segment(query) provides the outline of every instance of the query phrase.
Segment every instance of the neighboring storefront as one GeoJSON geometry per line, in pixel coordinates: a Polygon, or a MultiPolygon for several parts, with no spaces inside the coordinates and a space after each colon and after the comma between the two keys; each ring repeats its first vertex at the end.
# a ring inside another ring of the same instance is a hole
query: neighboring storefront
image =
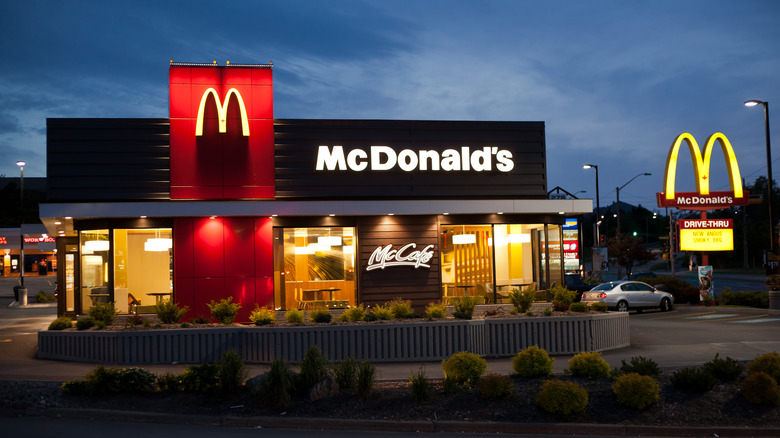
{"type": "Polygon", "coordinates": [[[170,119],[48,119],[48,203],[40,205],[41,218],[50,235],[57,235],[59,273],[59,313],[84,313],[93,303],[113,301],[121,312],[149,311],[154,304],[168,298],[191,308],[188,317],[209,315],[206,303],[231,296],[243,306],[239,316],[244,321],[255,305],[284,309],[322,305],[333,307],[381,303],[401,296],[418,306],[467,294],[481,296],[485,302],[499,302],[509,289],[533,284],[541,289],[563,281],[563,261],[571,258],[570,226],[562,227],[568,218],[592,211],[591,200],[548,200],[544,122],[497,122],[273,119],[272,66],[170,64],[170,119]]]}
{"type": "Polygon", "coordinates": [[[21,267],[22,251],[24,251],[24,276],[44,276],[51,275],[57,269],[57,262],[55,244],[55,238],[48,235],[44,226],[40,224],[29,224],[19,228],[0,228],[0,276],[11,277],[21,277],[21,267]]]}

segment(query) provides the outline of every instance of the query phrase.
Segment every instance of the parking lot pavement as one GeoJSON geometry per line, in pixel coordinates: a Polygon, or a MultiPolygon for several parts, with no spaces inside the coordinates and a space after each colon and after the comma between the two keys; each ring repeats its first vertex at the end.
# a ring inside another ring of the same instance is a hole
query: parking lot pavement
{"type": "MultiPolygon", "coordinates": [[[[28,299],[35,296],[41,290],[48,294],[54,294],[56,279],[56,275],[40,276],[34,275],[36,276],[25,276],[25,286],[28,290],[28,299]]],[[[13,287],[20,283],[20,277],[16,276],[0,276],[0,297],[14,297],[13,287]]]]}

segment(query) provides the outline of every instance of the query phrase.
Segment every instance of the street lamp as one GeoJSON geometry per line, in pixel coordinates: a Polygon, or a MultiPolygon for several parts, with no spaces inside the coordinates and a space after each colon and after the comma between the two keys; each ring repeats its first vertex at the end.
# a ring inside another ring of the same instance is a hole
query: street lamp
{"type": "MultiPolygon", "coordinates": [[[[630,180],[621,186],[616,188],[616,194],[617,216],[617,226],[616,239],[620,239],[621,229],[621,224],[620,217],[621,209],[620,205],[619,196],[620,190],[626,186],[640,176],[650,176],[652,173],[640,173],[635,176],[630,180]]],[[[618,262],[618,281],[621,277],[622,270],[620,264],[618,262]]]]}
{"type": "Polygon", "coordinates": [[[774,252],[775,241],[774,236],[774,230],[772,202],[772,185],[773,181],[772,174],[771,148],[770,143],[769,114],[768,102],[757,100],[749,100],[744,103],[745,106],[750,107],[762,105],[764,109],[765,121],[766,156],[767,156],[767,170],[768,182],[767,180],[768,215],[770,231],[770,251],[774,252]]]}
{"type": "Polygon", "coordinates": [[[594,246],[599,247],[601,246],[600,237],[600,226],[601,220],[599,198],[599,185],[598,170],[598,166],[593,164],[584,164],[582,168],[587,169],[591,168],[595,169],[596,185],[596,201],[597,205],[596,222],[596,229],[594,246]]]}
{"type": "Polygon", "coordinates": [[[24,195],[23,182],[23,172],[26,161],[17,161],[16,163],[20,168],[20,210],[21,214],[20,219],[20,296],[23,301],[22,304],[26,304],[26,292],[24,282],[24,235],[22,229],[22,224],[24,220],[24,204],[23,199],[24,195]]]}

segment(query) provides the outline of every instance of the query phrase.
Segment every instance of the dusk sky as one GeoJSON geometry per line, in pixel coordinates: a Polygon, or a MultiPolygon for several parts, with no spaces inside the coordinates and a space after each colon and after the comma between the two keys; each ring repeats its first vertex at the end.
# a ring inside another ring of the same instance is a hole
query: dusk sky
{"type": "MultiPolygon", "coordinates": [[[[712,133],[723,132],[733,144],[742,176],[749,184],[767,171],[763,110],[743,106],[745,100],[757,99],[770,102],[770,127],[777,136],[780,130],[780,1],[489,1],[196,1],[20,1],[0,0],[0,175],[19,176],[16,160],[26,160],[25,176],[46,177],[46,118],[117,117],[144,118],[168,117],[168,62],[274,63],[274,117],[287,118],[542,121],[546,124],[548,190],[558,186],[587,198],[595,198],[595,175],[584,163],[599,165],[601,207],[615,202],[615,190],[639,173],[652,172],[652,176],[642,176],[620,191],[621,201],[656,209],[655,193],[661,191],[666,156],[673,140],[684,131],[693,134],[701,146],[712,133]]],[[[677,191],[694,189],[690,155],[685,151],[678,162],[677,191]]],[[[713,155],[711,190],[729,190],[720,148],[713,155]]],[[[772,161],[780,159],[776,145],[772,161]]]]}

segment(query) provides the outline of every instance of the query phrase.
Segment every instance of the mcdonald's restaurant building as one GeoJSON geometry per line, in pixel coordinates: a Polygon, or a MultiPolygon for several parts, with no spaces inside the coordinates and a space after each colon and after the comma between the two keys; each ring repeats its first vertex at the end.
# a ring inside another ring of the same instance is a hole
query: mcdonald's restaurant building
{"type": "Polygon", "coordinates": [[[209,315],[207,303],[229,297],[242,305],[238,320],[245,321],[255,305],[284,309],[322,305],[335,308],[363,303],[369,305],[400,297],[411,300],[415,307],[468,294],[480,296],[486,303],[499,302],[508,289],[534,283],[540,290],[564,279],[564,220],[593,210],[591,200],[547,199],[545,132],[543,122],[349,120],[273,119],[272,65],[226,65],[171,63],[169,70],[169,118],[129,119],[47,119],[48,198],[39,208],[49,235],[57,236],[58,314],[81,314],[97,302],[114,302],[119,312],[150,312],[154,304],[168,298],[190,309],[186,318],[209,315]]]}

